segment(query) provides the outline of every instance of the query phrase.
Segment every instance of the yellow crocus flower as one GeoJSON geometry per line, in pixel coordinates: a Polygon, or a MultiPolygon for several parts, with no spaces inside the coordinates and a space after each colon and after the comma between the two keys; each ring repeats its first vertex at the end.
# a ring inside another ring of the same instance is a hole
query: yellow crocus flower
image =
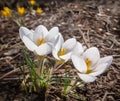
{"type": "Polygon", "coordinates": [[[1,14],[4,16],[7,16],[7,13],[3,10],[1,10],[1,14]]]}
{"type": "Polygon", "coordinates": [[[1,14],[6,17],[11,17],[12,15],[11,16],[11,11],[8,7],[4,7],[2,11],[1,9],[1,14]]]}
{"type": "Polygon", "coordinates": [[[19,14],[19,15],[23,16],[25,13],[25,8],[23,7],[18,7],[17,10],[19,14]]]}
{"type": "Polygon", "coordinates": [[[41,8],[38,7],[36,10],[36,13],[39,14],[43,12],[41,8]]]}
{"type": "Polygon", "coordinates": [[[34,0],[30,0],[30,3],[33,7],[36,3],[36,1],[34,0]]]}

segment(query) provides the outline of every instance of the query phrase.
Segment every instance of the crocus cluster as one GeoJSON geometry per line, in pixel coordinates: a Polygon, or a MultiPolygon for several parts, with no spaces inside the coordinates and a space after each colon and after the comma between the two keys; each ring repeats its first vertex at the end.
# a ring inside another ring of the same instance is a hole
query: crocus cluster
{"type": "MultiPolygon", "coordinates": [[[[27,10],[29,10],[29,8],[32,8],[33,11],[35,12],[35,14],[41,14],[43,12],[42,8],[38,6],[37,6],[37,3],[36,0],[29,0],[29,3],[30,5],[28,7],[24,7],[24,5],[22,6],[19,5],[19,1],[18,4],[16,5],[17,7],[16,9],[17,9],[17,13],[19,16],[24,16],[25,15],[25,13],[28,13],[28,11],[27,10]],[[36,8],[36,9],[33,9],[33,8],[36,8]],[[34,6],[36,6],[34,7],[34,6]],[[29,7],[30,6],[30,7],[29,7]],[[37,7],[37,8],[36,8],[37,7]]],[[[0,12],[2,16],[7,17],[7,18],[14,18],[15,17],[14,14],[12,14],[13,10],[6,6],[5,7],[4,6],[2,10],[0,10],[0,12]]],[[[20,3],[21,4],[21,3],[20,3]]]]}
{"type": "Polygon", "coordinates": [[[41,56],[45,56],[51,53],[55,59],[59,61],[66,62],[69,60],[72,60],[72,62],[77,71],[77,73],[81,80],[82,80],[85,82],[92,82],[96,80],[97,76],[98,76],[104,72],[109,66],[111,63],[113,59],[113,57],[112,56],[108,56],[101,58],[100,59],[100,54],[98,48],[94,47],[89,48],[85,50],[80,42],[78,42],[75,38],[71,38],[65,41],[62,35],[59,31],[58,27],[54,27],[48,31],[46,27],[42,25],[39,25],[39,26],[34,29],[36,30],[29,30],[28,28],[24,27],[20,27],[19,31],[20,37],[25,45],[30,51],[34,52],[35,55],[41,56]]]}

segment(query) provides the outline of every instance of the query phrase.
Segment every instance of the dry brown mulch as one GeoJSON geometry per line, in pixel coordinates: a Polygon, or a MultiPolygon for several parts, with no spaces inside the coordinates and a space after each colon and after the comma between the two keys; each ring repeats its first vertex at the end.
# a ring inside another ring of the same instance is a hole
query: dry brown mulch
{"type": "MultiPolygon", "coordinates": [[[[25,26],[29,28],[34,28],[38,25],[40,24],[44,25],[49,29],[54,26],[58,26],[65,39],[71,38],[72,37],[76,37],[77,40],[88,47],[95,46],[99,48],[101,53],[101,56],[112,55],[114,59],[111,66],[110,66],[109,70],[102,75],[98,77],[98,78],[95,82],[86,84],[81,87],[77,89],[77,94],[81,97],[81,101],[82,100],[86,99],[86,101],[120,101],[120,11],[117,9],[120,9],[120,3],[115,0],[108,0],[110,1],[104,0],[97,1],[95,0],[89,1],[85,0],[81,1],[78,0],[69,2],[67,1],[63,1],[59,2],[59,1],[43,3],[41,4],[43,7],[43,13],[40,15],[29,14],[25,15],[24,20],[25,26]]],[[[20,73],[16,71],[12,71],[15,70],[21,66],[23,55],[21,51],[21,48],[23,44],[20,39],[19,36],[19,32],[18,34],[19,27],[13,22],[11,20],[0,17],[0,24],[1,22],[0,31],[0,101],[31,101],[29,100],[31,99],[25,100],[25,97],[23,93],[20,89],[20,85],[19,78],[20,73]]],[[[67,100],[68,101],[77,101],[77,99],[76,98],[72,98],[67,100]]],[[[54,100],[49,100],[52,101],[60,101],[54,98],[54,100]]]]}

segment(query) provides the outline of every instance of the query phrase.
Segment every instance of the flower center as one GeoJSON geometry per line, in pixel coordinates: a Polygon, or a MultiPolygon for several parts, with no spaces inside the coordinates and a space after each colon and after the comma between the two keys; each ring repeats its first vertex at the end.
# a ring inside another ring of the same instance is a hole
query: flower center
{"type": "Polygon", "coordinates": [[[44,43],[46,42],[44,38],[41,38],[37,40],[37,45],[39,46],[44,43]]]}
{"type": "Polygon", "coordinates": [[[66,53],[66,49],[64,48],[63,48],[58,52],[58,56],[61,56],[65,54],[66,53]]]}
{"type": "Polygon", "coordinates": [[[85,60],[87,67],[86,75],[87,73],[88,75],[91,71],[91,66],[92,62],[87,58],[85,60]]]}

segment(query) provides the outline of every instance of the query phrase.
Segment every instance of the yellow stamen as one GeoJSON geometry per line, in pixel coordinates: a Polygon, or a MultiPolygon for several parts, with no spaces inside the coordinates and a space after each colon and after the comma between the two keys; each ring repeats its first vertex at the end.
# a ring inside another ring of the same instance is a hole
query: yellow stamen
{"type": "Polygon", "coordinates": [[[64,48],[63,48],[58,52],[58,56],[61,56],[65,54],[66,53],[66,49],[64,48]]]}
{"type": "Polygon", "coordinates": [[[37,15],[38,14],[42,13],[42,9],[38,7],[36,10],[37,15]]]}
{"type": "Polygon", "coordinates": [[[25,8],[23,7],[18,7],[17,10],[18,12],[21,16],[24,15],[25,12],[25,8]]]}
{"type": "Polygon", "coordinates": [[[44,38],[41,38],[37,40],[37,45],[39,46],[44,43],[46,42],[44,38]]]}
{"type": "Polygon", "coordinates": [[[87,58],[85,60],[87,67],[86,75],[87,73],[88,75],[91,71],[91,66],[92,62],[87,58]]]}

